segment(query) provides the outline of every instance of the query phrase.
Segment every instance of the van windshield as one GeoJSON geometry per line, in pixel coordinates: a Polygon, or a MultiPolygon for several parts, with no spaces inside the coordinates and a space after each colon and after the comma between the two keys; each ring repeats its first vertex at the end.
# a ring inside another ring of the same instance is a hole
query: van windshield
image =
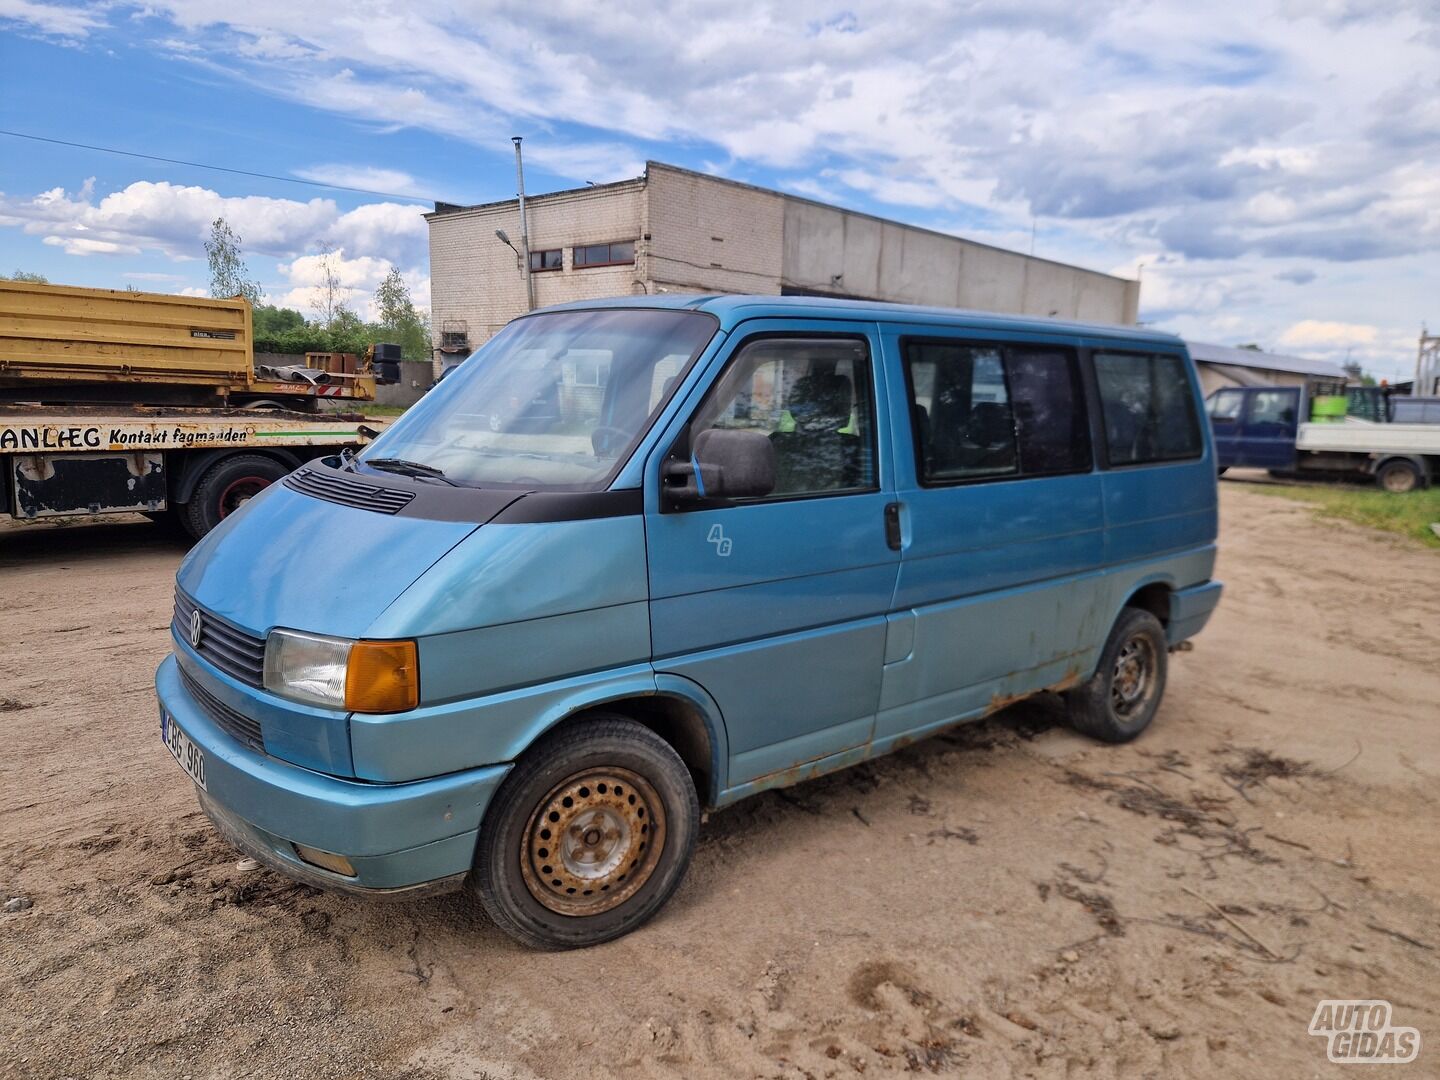
{"type": "Polygon", "coordinates": [[[378,471],[398,471],[473,487],[510,486],[532,489],[585,490],[603,486],[629,453],[682,374],[715,333],[718,324],[712,316],[690,311],[617,308],[546,313],[518,319],[478,350],[358,456],[359,465],[378,471]]]}

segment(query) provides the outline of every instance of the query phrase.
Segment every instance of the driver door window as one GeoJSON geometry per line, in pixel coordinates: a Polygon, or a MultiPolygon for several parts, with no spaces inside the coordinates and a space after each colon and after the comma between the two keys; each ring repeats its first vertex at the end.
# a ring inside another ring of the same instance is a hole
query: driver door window
{"type": "Polygon", "coordinates": [[[743,429],[765,433],[774,448],[776,485],[768,500],[870,490],[877,488],[874,421],[875,407],[868,349],[863,338],[762,338],[742,346],[691,425],[691,446],[705,429],[743,429]]]}

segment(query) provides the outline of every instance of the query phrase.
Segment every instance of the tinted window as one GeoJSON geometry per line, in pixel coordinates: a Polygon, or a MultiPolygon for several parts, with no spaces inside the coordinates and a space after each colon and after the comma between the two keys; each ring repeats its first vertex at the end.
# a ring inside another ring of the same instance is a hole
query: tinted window
{"type": "Polygon", "coordinates": [[[1027,476],[1089,470],[1091,462],[1089,433],[1076,366],[1070,353],[1059,349],[1011,349],[1007,354],[1006,367],[1020,453],[1020,471],[1027,476]]]}
{"type": "Polygon", "coordinates": [[[1209,399],[1208,410],[1212,420],[1224,423],[1234,422],[1238,420],[1244,403],[1244,394],[1237,391],[1221,391],[1209,399]]]}
{"type": "Polygon", "coordinates": [[[919,342],[906,344],[905,350],[911,396],[912,421],[917,441],[917,462],[922,482],[941,482],[1017,474],[1019,455],[1001,351],[995,347],[919,342]]]}
{"type": "Polygon", "coordinates": [[[937,483],[1016,475],[1038,475],[1089,470],[1091,463],[1089,436],[1076,364],[1068,350],[1047,348],[1012,348],[937,342],[906,342],[905,351],[918,469],[922,482],[937,483]]]}
{"type": "Polygon", "coordinates": [[[767,338],[749,342],[741,348],[691,425],[691,440],[706,428],[746,429],[765,433],[775,448],[776,485],[771,498],[875,488],[874,402],[868,350],[863,339],[807,339],[767,338]]]}
{"type": "Polygon", "coordinates": [[[530,254],[531,268],[532,272],[551,270],[558,270],[563,268],[563,249],[534,250],[530,254]]]}
{"type": "Polygon", "coordinates": [[[1251,423],[1276,423],[1287,424],[1294,423],[1298,396],[1295,391],[1261,391],[1252,395],[1249,419],[1251,423]]]}
{"type": "Polygon", "coordinates": [[[1200,456],[1203,443],[1184,360],[1176,355],[1098,352],[1093,357],[1101,401],[1109,460],[1114,465],[1134,464],[1200,456]]]}

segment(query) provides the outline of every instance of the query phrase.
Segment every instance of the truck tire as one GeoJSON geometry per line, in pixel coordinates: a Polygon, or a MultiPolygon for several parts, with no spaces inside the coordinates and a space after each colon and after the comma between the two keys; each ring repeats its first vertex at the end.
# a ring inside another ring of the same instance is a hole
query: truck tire
{"type": "Polygon", "coordinates": [[[197,540],[217,526],[221,521],[270,484],[286,475],[289,470],[278,461],[260,454],[238,454],[216,461],[202,475],[184,509],[184,521],[187,531],[197,540]]]}
{"type": "Polygon", "coordinates": [[[1167,676],[1168,644],[1162,624],[1152,613],[1141,609],[1128,607],[1121,612],[1102,652],[1096,672],[1088,682],[1065,696],[1070,725],[1080,733],[1104,742],[1121,743],[1134,739],[1150,724],[1163,696],[1167,676]]]}
{"type": "Polygon", "coordinates": [[[529,947],[556,950],[590,946],[622,936],[650,919],[667,901],[685,875],[699,828],[699,803],[689,771],[674,749],[650,729],[618,714],[599,714],[547,736],[522,757],[486,809],[469,884],[492,921],[505,933],[529,947]]]}
{"type": "Polygon", "coordinates": [[[1376,481],[1379,487],[1385,491],[1396,494],[1404,494],[1415,490],[1421,486],[1422,478],[1420,473],[1413,463],[1405,460],[1393,460],[1384,463],[1376,473],[1376,481]]]}

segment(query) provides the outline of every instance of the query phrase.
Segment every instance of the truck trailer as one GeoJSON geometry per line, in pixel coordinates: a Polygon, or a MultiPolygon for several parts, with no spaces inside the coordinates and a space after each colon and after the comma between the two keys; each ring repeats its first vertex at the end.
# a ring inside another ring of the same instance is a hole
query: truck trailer
{"type": "Polygon", "coordinates": [[[137,511],[174,521],[198,539],[260,490],[308,460],[365,444],[378,427],[357,414],[315,413],[319,400],[373,401],[375,382],[368,358],[352,372],[333,372],[303,364],[256,367],[253,353],[251,308],[243,298],[214,299],[0,281],[0,510],[22,521],[137,511]]]}

